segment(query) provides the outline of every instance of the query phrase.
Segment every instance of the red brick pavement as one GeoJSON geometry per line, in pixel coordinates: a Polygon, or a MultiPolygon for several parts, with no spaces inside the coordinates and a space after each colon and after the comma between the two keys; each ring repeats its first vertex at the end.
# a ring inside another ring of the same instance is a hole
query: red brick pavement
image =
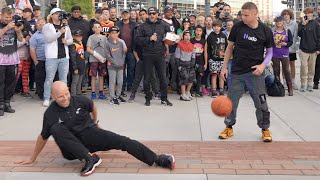
{"type": "MultiPolygon", "coordinates": [[[[99,156],[103,159],[103,163],[97,168],[95,172],[100,173],[115,173],[172,174],[222,174],[271,175],[316,175],[320,176],[320,142],[274,142],[270,143],[256,142],[196,142],[166,141],[144,141],[145,144],[157,153],[170,153],[175,155],[176,159],[176,167],[173,171],[154,166],[150,167],[140,162],[125,152],[112,150],[107,152],[98,152],[99,156]]],[[[0,172],[54,172],[59,173],[78,172],[83,164],[73,161],[63,160],[59,150],[53,141],[49,141],[43,151],[38,158],[36,163],[29,165],[20,165],[14,164],[15,161],[28,159],[32,153],[35,141],[0,141],[0,172]]]]}

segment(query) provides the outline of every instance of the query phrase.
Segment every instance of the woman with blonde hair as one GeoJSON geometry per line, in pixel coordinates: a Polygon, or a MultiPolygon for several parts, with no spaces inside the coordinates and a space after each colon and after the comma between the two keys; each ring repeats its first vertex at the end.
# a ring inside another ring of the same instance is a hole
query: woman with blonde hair
{"type": "Polygon", "coordinates": [[[203,27],[204,29],[205,25],[205,17],[203,16],[198,16],[196,20],[196,25],[199,26],[203,27]]]}
{"type": "Polygon", "coordinates": [[[280,63],[281,61],[282,69],[288,88],[289,96],[293,96],[293,92],[292,81],[289,69],[289,48],[292,44],[293,43],[291,31],[290,30],[285,28],[284,22],[284,18],[281,16],[279,16],[274,19],[275,24],[275,28],[273,32],[274,44],[273,49],[273,53],[272,62],[273,62],[272,66],[274,70],[274,74],[276,78],[278,77],[279,79],[280,75],[280,63]]]}

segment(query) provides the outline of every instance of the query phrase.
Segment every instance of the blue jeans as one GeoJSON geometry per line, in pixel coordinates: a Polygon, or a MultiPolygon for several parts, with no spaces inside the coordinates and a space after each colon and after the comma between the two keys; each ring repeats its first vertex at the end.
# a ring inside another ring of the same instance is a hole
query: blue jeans
{"type": "Polygon", "coordinates": [[[135,64],[136,62],[134,57],[133,52],[127,52],[126,54],[125,63],[123,81],[123,88],[121,89],[125,90],[127,86],[127,90],[131,90],[133,83],[135,72],[135,64]]]}
{"type": "Polygon", "coordinates": [[[46,79],[44,85],[44,100],[48,100],[50,99],[51,91],[51,86],[53,82],[56,72],[58,69],[59,76],[59,80],[64,82],[67,83],[67,77],[69,66],[69,59],[65,58],[58,59],[54,58],[50,58],[46,59],[45,67],[46,71],[46,79]]]}
{"type": "Polygon", "coordinates": [[[236,122],[238,104],[241,97],[244,92],[244,87],[246,86],[254,103],[256,109],[256,113],[257,123],[260,128],[265,129],[269,128],[270,124],[270,112],[268,111],[268,107],[266,99],[265,91],[265,87],[264,72],[259,76],[253,75],[252,72],[249,72],[244,74],[238,75],[230,73],[228,84],[229,89],[228,92],[228,96],[232,102],[232,111],[229,116],[225,118],[225,122],[226,126],[233,126],[236,122]]]}

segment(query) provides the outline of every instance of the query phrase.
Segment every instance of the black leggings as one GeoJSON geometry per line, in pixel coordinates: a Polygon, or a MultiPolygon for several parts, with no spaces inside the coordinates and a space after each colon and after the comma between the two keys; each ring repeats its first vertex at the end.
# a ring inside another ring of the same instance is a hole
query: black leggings
{"type": "Polygon", "coordinates": [[[114,149],[119,150],[126,151],[133,156],[139,160],[151,166],[153,165],[157,158],[156,154],[148,148],[139,142],[130,138],[113,133],[113,132],[94,127],[86,129],[81,135],[77,137],[70,132],[67,127],[62,124],[58,123],[52,126],[51,132],[63,155],[66,159],[70,160],[77,159],[81,160],[86,158],[89,152],[106,151],[114,149]]]}

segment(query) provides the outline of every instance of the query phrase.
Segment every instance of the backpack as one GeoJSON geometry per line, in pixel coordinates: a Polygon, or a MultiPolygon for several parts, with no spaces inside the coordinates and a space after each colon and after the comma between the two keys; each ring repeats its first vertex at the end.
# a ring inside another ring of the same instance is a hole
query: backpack
{"type": "Polygon", "coordinates": [[[275,77],[274,82],[271,86],[267,86],[266,89],[267,87],[267,93],[269,96],[280,97],[284,97],[285,95],[285,90],[283,84],[280,82],[279,77],[275,77]]]}

